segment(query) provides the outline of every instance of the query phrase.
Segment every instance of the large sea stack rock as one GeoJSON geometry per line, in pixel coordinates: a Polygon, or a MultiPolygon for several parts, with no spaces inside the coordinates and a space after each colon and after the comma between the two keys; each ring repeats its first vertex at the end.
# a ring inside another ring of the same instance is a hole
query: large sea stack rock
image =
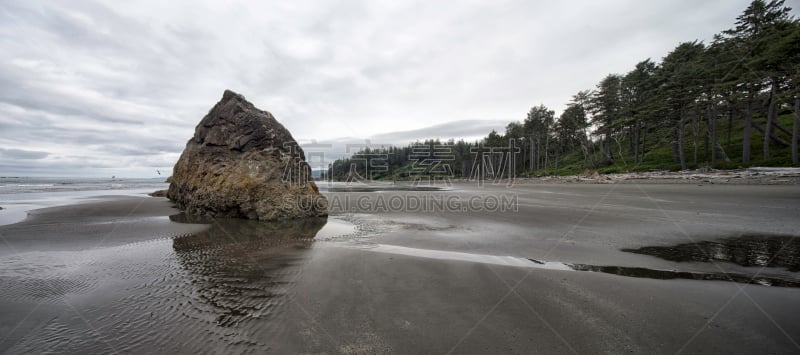
{"type": "Polygon", "coordinates": [[[304,153],[286,128],[277,121],[269,112],[258,109],[239,94],[226,90],[222,98],[198,124],[193,138],[188,141],[180,158],[174,167],[167,196],[188,213],[224,217],[236,217],[271,221],[308,217],[327,216],[327,200],[319,192],[315,183],[311,179],[311,170],[305,159],[304,153]]]}

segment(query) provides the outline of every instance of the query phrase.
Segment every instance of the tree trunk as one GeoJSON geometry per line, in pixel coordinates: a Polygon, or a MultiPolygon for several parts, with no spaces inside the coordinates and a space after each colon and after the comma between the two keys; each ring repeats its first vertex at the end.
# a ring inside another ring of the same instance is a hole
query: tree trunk
{"type": "Polygon", "coordinates": [[[713,104],[709,107],[710,113],[710,118],[709,116],[710,123],[711,145],[712,149],[711,150],[711,163],[712,169],[716,165],[717,151],[716,147],[718,146],[717,134],[716,129],[716,123],[717,119],[716,115],[716,111],[713,104]]]}
{"type": "Polygon", "coordinates": [[[556,148],[555,157],[555,161],[554,176],[558,176],[558,166],[560,151],[560,149],[556,148]]]}
{"type": "Polygon", "coordinates": [[[630,155],[634,155],[634,159],[635,161],[634,148],[634,140],[635,130],[633,125],[629,126],[628,125],[629,143],[628,149],[630,155]]]}
{"type": "Polygon", "coordinates": [[[717,143],[715,151],[719,150],[718,151],[720,156],[723,161],[727,163],[730,163],[730,160],[721,144],[717,143]]]}
{"type": "Polygon", "coordinates": [[[800,111],[800,93],[796,93],[795,98],[794,111],[791,148],[792,150],[792,159],[793,165],[798,165],[798,131],[800,124],[800,113],[797,111],[800,111]]]}
{"type": "Polygon", "coordinates": [[[548,159],[549,141],[549,134],[547,134],[545,138],[545,149],[544,153],[545,155],[544,159],[544,163],[545,175],[548,163],[548,159]]]}
{"type": "Polygon", "coordinates": [[[633,143],[634,151],[633,149],[634,160],[634,164],[638,164],[639,162],[639,138],[640,130],[639,126],[640,126],[639,122],[637,121],[634,126],[633,132],[634,140],[633,138],[634,144],[633,143]]]}
{"type": "Polygon", "coordinates": [[[617,144],[619,159],[622,160],[623,165],[625,166],[627,172],[627,163],[624,157],[623,150],[620,142],[618,138],[614,138],[614,139],[617,144]]]}
{"type": "Polygon", "coordinates": [[[693,165],[697,165],[699,146],[698,147],[699,129],[699,121],[697,118],[698,115],[696,111],[692,118],[693,140],[693,165]]]}
{"type": "Polygon", "coordinates": [[[644,162],[644,157],[646,153],[646,128],[643,124],[641,128],[640,126],[641,136],[641,141],[642,146],[640,154],[640,163],[644,162]]]}
{"type": "Polygon", "coordinates": [[[678,127],[679,126],[675,125],[672,130],[672,143],[671,141],[672,148],[672,152],[673,162],[675,163],[679,163],[680,159],[679,154],[679,148],[678,144],[679,138],[678,139],[679,132],[678,127]]]}
{"type": "Polygon", "coordinates": [[[746,104],[746,108],[745,112],[743,133],[742,154],[742,165],[750,165],[751,145],[751,135],[752,119],[751,100],[752,99],[748,98],[746,104]]]}
{"type": "Polygon", "coordinates": [[[710,151],[709,150],[709,143],[710,139],[709,137],[710,125],[709,120],[710,122],[710,117],[706,117],[705,124],[705,128],[706,134],[703,135],[703,161],[704,161],[706,165],[708,165],[710,157],[709,156],[710,151]]]}
{"type": "Polygon", "coordinates": [[[535,170],[534,167],[534,142],[533,137],[530,137],[529,148],[530,152],[529,153],[529,167],[531,173],[535,170]]]}
{"type": "Polygon", "coordinates": [[[684,130],[685,116],[684,109],[681,109],[679,122],[678,129],[678,150],[681,170],[685,170],[687,169],[684,151],[684,130]]]}
{"type": "MultiPolygon", "coordinates": [[[[590,143],[589,140],[589,136],[586,128],[584,126],[583,130],[582,141],[582,147],[584,155],[584,170],[587,166],[589,154],[589,148],[590,143]]],[[[594,161],[594,156],[592,156],[592,161],[594,161]]]]}
{"type": "Polygon", "coordinates": [[[754,121],[752,122],[751,123],[752,127],[771,139],[773,142],[782,146],[786,147],[790,146],[790,143],[782,139],[776,135],[775,135],[774,131],[767,135],[766,132],[765,128],[760,125],[754,121]]]}
{"type": "Polygon", "coordinates": [[[733,112],[733,108],[729,106],[728,115],[728,119],[727,136],[727,140],[726,145],[727,149],[731,149],[731,138],[732,132],[733,112]]]}
{"type": "Polygon", "coordinates": [[[613,154],[611,148],[611,133],[609,128],[605,136],[605,143],[604,141],[605,147],[604,146],[605,155],[605,164],[610,165],[614,163],[613,154]]]}
{"type": "Polygon", "coordinates": [[[770,137],[772,130],[772,126],[775,119],[776,109],[776,102],[777,98],[776,91],[776,80],[773,78],[771,81],[771,87],[769,105],[767,116],[767,121],[765,129],[763,149],[764,157],[765,162],[770,159],[770,151],[769,149],[770,137]]]}
{"type": "MultiPolygon", "coordinates": [[[[780,131],[784,133],[789,136],[791,136],[793,132],[791,132],[779,124],[776,117],[775,117],[772,122],[773,134],[774,134],[778,131],[780,131]],[[777,131],[773,130],[777,128],[777,131]]],[[[776,110],[776,115],[777,113],[777,108],[776,110]]]]}
{"type": "Polygon", "coordinates": [[[585,143],[581,143],[581,149],[584,156],[583,167],[585,168],[587,167],[588,159],[588,148],[586,144],[585,143]]]}

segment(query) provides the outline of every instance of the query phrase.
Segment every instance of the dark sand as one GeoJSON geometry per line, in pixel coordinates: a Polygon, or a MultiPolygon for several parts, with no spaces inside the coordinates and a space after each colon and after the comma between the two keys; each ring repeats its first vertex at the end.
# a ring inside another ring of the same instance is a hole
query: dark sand
{"type": "Polygon", "coordinates": [[[179,215],[164,198],[108,197],[96,202],[37,210],[24,222],[0,227],[0,352],[135,352],[414,353],[795,353],[800,352],[800,288],[680,279],[663,280],[570,270],[566,265],[617,266],[692,273],[733,273],[784,280],[800,280],[800,275],[783,267],[745,266],[727,262],[679,262],[619,250],[750,236],[790,236],[800,231],[800,188],[794,186],[598,185],[525,185],[512,188],[459,184],[449,191],[328,192],[330,198],[368,201],[360,206],[340,204],[329,219],[270,224],[238,220],[202,220],[179,215]],[[424,210],[409,211],[375,206],[377,199],[451,196],[466,201],[473,196],[515,196],[519,209],[515,212],[424,210]]]}

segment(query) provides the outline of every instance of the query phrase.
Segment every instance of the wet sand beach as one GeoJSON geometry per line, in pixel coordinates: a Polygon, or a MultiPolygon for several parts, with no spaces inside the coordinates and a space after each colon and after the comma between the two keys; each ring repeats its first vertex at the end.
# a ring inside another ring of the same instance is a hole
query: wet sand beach
{"type": "Polygon", "coordinates": [[[163,197],[105,196],[80,204],[35,210],[22,222],[0,226],[0,315],[0,353],[272,352],[277,353],[794,353],[800,351],[798,244],[793,238],[800,229],[800,190],[795,186],[756,186],[675,184],[525,184],[512,187],[461,183],[443,191],[320,188],[332,203],[330,218],[277,223],[201,218],[181,214],[163,197]],[[498,207],[492,199],[509,203],[498,207]],[[421,201],[430,205],[408,206],[421,201]]]}

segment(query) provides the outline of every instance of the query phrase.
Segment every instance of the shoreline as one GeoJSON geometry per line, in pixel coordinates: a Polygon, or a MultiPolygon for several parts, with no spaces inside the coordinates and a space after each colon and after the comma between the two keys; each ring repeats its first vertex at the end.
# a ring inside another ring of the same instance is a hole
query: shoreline
{"type": "Polygon", "coordinates": [[[151,191],[147,189],[117,190],[110,190],[98,189],[96,190],[62,191],[50,192],[49,191],[8,194],[0,194],[0,226],[23,222],[27,217],[29,213],[41,209],[53,207],[66,206],[93,202],[105,197],[124,196],[145,196],[151,191]]]}

